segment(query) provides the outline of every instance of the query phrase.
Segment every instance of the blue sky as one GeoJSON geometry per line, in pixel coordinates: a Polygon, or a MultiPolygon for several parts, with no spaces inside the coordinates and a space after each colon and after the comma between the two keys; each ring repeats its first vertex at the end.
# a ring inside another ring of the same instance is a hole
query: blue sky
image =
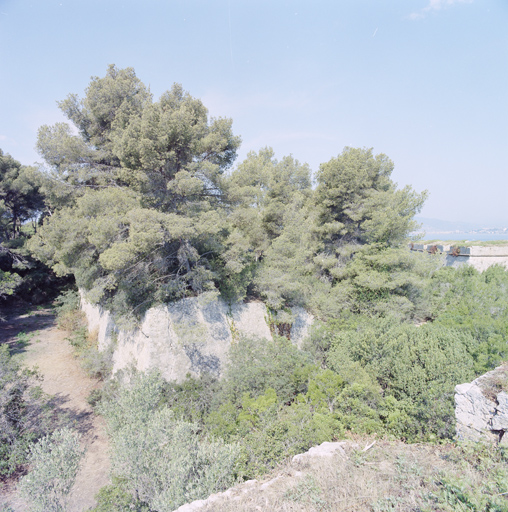
{"type": "Polygon", "coordinates": [[[386,153],[395,163],[394,179],[402,186],[410,183],[417,191],[426,189],[431,193],[422,216],[508,227],[508,1],[504,0],[130,0],[0,0],[0,148],[26,165],[41,160],[34,149],[38,126],[64,120],[55,103],[73,92],[82,96],[92,76],[103,76],[111,62],[122,68],[131,66],[156,97],[177,82],[206,105],[213,116],[233,117],[233,129],[243,140],[237,163],[250,151],[272,145],[278,158],[290,154],[316,171],[320,164],[339,154],[345,146],[372,147],[376,153],[386,153]]]}

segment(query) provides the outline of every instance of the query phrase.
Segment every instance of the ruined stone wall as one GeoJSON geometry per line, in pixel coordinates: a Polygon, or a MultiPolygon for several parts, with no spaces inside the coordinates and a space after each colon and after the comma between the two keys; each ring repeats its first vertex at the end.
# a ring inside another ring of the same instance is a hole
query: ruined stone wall
{"type": "MultiPolygon", "coordinates": [[[[99,350],[104,350],[111,342],[115,344],[113,355],[113,373],[132,365],[139,370],[144,371],[157,367],[166,379],[181,381],[185,379],[186,374],[197,375],[205,371],[220,375],[231,345],[242,335],[271,339],[271,333],[267,321],[268,316],[265,305],[261,302],[238,303],[230,305],[212,295],[205,294],[198,297],[184,299],[168,305],[158,306],[148,310],[139,326],[131,330],[121,329],[116,326],[109,312],[88,303],[82,294],[82,308],[87,317],[89,329],[98,331],[99,350]]],[[[293,343],[299,346],[307,334],[313,319],[311,315],[301,308],[295,308],[292,312],[293,320],[290,337],[293,343]]]]}
{"type": "Polygon", "coordinates": [[[470,265],[480,271],[482,271],[495,264],[500,264],[508,268],[508,246],[458,246],[439,244],[410,244],[410,250],[414,251],[443,254],[445,257],[445,266],[458,267],[462,265],[470,265]]]}

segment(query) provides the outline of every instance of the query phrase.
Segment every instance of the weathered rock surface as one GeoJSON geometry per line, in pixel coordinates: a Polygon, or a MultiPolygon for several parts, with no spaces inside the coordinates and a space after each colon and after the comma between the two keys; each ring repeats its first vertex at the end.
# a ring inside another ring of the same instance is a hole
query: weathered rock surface
{"type": "Polygon", "coordinates": [[[462,440],[468,440],[477,441],[481,440],[494,441],[501,441],[508,428],[508,394],[500,390],[500,386],[508,377],[508,365],[504,365],[479,377],[472,382],[458,385],[455,389],[455,412],[457,437],[462,440]]]}
{"type": "Polygon", "coordinates": [[[342,441],[340,442],[324,442],[320,445],[312,447],[305,453],[295,455],[292,459],[293,463],[297,462],[301,462],[310,457],[330,457],[338,453],[342,456],[346,458],[346,453],[344,447],[349,443],[346,441],[342,441]]]}
{"type": "MultiPolygon", "coordinates": [[[[157,368],[167,380],[183,381],[187,373],[198,375],[205,371],[220,375],[231,345],[241,335],[245,335],[271,339],[271,333],[267,321],[267,311],[265,305],[261,302],[238,303],[230,305],[219,299],[205,294],[199,297],[185,299],[168,305],[155,307],[147,311],[139,327],[132,330],[123,330],[116,326],[109,312],[88,303],[82,294],[82,308],[88,319],[89,331],[97,331],[99,349],[104,350],[114,342],[113,367],[114,373],[131,365],[141,371],[157,368]]],[[[294,308],[292,315],[294,320],[291,332],[291,341],[299,346],[307,334],[313,319],[311,315],[301,308],[294,308]]]]}
{"type": "Polygon", "coordinates": [[[508,394],[504,392],[500,392],[497,396],[497,400],[498,404],[496,407],[496,413],[492,420],[492,429],[499,431],[503,430],[506,431],[508,430],[508,394]]]}

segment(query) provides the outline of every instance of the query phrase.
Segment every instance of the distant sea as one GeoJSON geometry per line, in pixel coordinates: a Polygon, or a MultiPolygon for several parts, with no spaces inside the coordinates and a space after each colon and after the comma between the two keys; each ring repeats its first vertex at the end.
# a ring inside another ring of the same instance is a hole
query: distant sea
{"type": "Polygon", "coordinates": [[[481,241],[508,241],[508,233],[491,233],[493,234],[485,233],[441,233],[425,232],[423,240],[458,240],[481,241]]]}

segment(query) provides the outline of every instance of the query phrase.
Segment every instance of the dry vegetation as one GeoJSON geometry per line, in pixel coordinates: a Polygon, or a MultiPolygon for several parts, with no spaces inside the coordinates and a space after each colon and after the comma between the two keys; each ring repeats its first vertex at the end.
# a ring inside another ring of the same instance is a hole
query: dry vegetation
{"type": "Polygon", "coordinates": [[[262,481],[252,481],[245,483],[222,495],[208,505],[200,509],[204,512],[247,512],[270,511],[314,512],[318,511],[351,512],[417,511],[494,510],[498,511],[507,510],[508,499],[499,492],[491,496],[500,501],[500,505],[492,508],[481,508],[484,501],[490,499],[486,477],[495,475],[507,465],[500,458],[495,463],[490,458],[492,447],[458,447],[452,444],[444,445],[415,444],[409,445],[396,441],[380,441],[365,451],[372,441],[364,438],[349,442],[345,447],[346,455],[337,453],[330,457],[309,457],[301,461],[289,463],[262,481]]]}
{"type": "Polygon", "coordinates": [[[504,363],[504,364],[489,372],[479,378],[479,384],[483,394],[490,400],[495,401],[498,394],[503,391],[508,393],[508,363],[504,363]]]}

